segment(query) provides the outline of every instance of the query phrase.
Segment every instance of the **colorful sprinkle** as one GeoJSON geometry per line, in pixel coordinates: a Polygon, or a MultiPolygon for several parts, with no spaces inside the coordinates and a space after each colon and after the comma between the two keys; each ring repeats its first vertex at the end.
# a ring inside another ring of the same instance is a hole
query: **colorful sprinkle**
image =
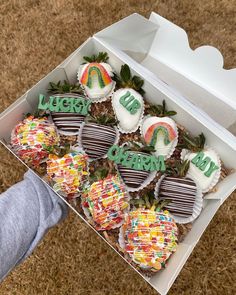
{"type": "Polygon", "coordinates": [[[129,208],[129,198],[124,186],[121,182],[119,177],[117,176],[109,176],[105,179],[94,182],[86,193],[83,204],[84,207],[87,207],[91,214],[97,230],[108,230],[116,228],[121,225],[124,219],[124,215],[125,211],[129,208]]]}
{"type": "Polygon", "coordinates": [[[59,137],[57,133],[56,128],[54,124],[48,121],[47,117],[36,118],[33,116],[29,116],[17,125],[15,127],[12,132],[11,137],[11,144],[14,151],[23,161],[30,165],[34,167],[38,167],[48,156],[51,148],[59,143],[59,137]]]}
{"type": "Polygon", "coordinates": [[[50,179],[55,183],[53,187],[56,191],[64,192],[68,198],[72,198],[77,196],[80,191],[82,187],[83,182],[87,179],[88,172],[87,171],[87,156],[83,154],[75,152],[71,152],[61,157],[55,156],[57,155],[50,154],[47,163],[47,173],[50,179]]]}
{"type": "Polygon", "coordinates": [[[125,246],[125,250],[130,256],[135,263],[139,264],[141,268],[150,269],[154,271],[158,271],[164,266],[165,262],[176,249],[177,247],[177,240],[178,230],[174,220],[170,216],[168,211],[161,212],[157,212],[153,210],[139,208],[134,211],[132,211],[126,216],[125,221],[122,227],[122,231],[124,236],[125,246]]]}

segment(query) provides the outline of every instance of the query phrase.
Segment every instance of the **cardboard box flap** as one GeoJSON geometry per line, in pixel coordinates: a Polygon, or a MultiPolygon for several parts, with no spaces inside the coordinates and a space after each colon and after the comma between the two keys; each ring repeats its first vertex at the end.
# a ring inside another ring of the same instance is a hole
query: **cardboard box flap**
{"type": "Polygon", "coordinates": [[[193,50],[190,48],[187,35],[183,29],[179,27],[155,13],[152,13],[149,21],[136,13],[120,21],[95,35],[96,38],[122,52],[144,68],[149,75],[165,82],[193,104],[204,111],[218,123],[231,132],[236,135],[236,102],[235,98],[236,88],[236,69],[227,70],[223,69],[223,58],[220,52],[215,48],[211,46],[203,46],[193,50]]]}
{"type": "Polygon", "coordinates": [[[135,13],[121,20],[114,24],[95,34],[94,37],[104,41],[109,44],[116,48],[126,52],[126,53],[131,55],[135,60],[142,61],[148,53],[152,44],[159,26],[151,22],[142,16],[136,13],[135,13]]]}

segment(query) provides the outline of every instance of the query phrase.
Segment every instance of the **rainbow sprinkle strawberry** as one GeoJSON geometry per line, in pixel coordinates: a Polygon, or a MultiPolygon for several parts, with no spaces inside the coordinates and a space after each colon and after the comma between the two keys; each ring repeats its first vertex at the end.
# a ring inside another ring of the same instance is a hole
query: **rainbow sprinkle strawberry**
{"type": "Polygon", "coordinates": [[[59,137],[57,133],[56,128],[54,124],[50,122],[46,116],[40,117],[35,117],[32,115],[28,115],[23,121],[16,125],[11,134],[11,146],[13,150],[24,162],[33,167],[37,168],[47,159],[49,154],[49,150],[52,150],[54,146],[58,145],[59,141],[59,137]]]}
{"type": "Polygon", "coordinates": [[[142,204],[142,200],[133,200],[136,201],[141,201],[138,208],[133,208],[133,210],[126,214],[124,223],[121,228],[119,241],[120,245],[128,255],[132,261],[142,269],[148,271],[156,272],[163,268],[166,262],[174,251],[175,252],[177,248],[178,234],[178,229],[172,217],[170,216],[168,211],[163,211],[154,204],[150,207],[149,200],[147,205],[142,204]]]}
{"type": "Polygon", "coordinates": [[[78,196],[82,188],[83,183],[87,180],[88,173],[87,168],[87,156],[81,153],[74,151],[72,151],[62,156],[59,156],[54,154],[50,154],[47,163],[47,174],[50,180],[53,181],[53,189],[62,193],[66,197],[70,199],[78,196]]]}
{"type": "Polygon", "coordinates": [[[92,220],[94,226],[98,231],[109,230],[114,229],[121,226],[123,222],[125,213],[129,208],[129,197],[118,175],[107,175],[105,178],[95,181],[88,186],[85,190],[83,194],[83,200],[82,205],[87,217],[92,220]]]}

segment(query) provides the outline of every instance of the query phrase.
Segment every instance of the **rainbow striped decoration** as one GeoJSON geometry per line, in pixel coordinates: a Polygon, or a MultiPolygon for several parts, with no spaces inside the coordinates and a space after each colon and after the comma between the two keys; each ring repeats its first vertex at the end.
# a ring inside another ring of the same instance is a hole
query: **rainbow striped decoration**
{"type": "Polygon", "coordinates": [[[176,138],[177,135],[173,127],[169,124],[165,122],[159,122],[150,126],[146,132],[144,138],[146,143],[151,146],[154,147],[155,147],[157,141],[158,133],[161,132],[164,134],[164,144],[167,145],[176,138]]]}
{"type": "Polygon", "coordinates": [[[86,68],[83,73],[80,82],[81,84],[86,86],[91,89],[93,85],[92,84],[92,77],[93,75],[97,75],[99,84],[100,87],[103,88],[112,82],[112,80],[106,69],[99,63],[90,63],[86,68]]]}

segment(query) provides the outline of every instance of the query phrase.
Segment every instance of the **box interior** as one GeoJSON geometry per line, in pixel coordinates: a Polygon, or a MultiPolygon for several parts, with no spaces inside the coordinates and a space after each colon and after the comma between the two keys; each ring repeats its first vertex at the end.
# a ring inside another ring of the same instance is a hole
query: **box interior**
{"type": "Polygon", "coordinates": [[[149,71],[149,75],[154,77],[163,81],[181,93],[185,98],[208,114],[212,118],[236,136],[236,104],[235,97],[236,87],[235,83],[236,73],[236,69],[228,70],[223,70],[223,58],[220,52],[215,48],[211,46],[203,46],[193,50],[190,48],[186,32],[181,28],[177,26],[153,12],[148,20],[138,14],[134,14],[99,32],[94,37],[122,52],[144,68],[149,71]],[[225,113],[222,117],[222,109],[225,113]]]}
{"type": "MultiPolygon", "coordinates": [[[[109,55],[109,62],[114,69],[118,72],[121,66],[124,62],[114,51],[110,50],[95,38],[90,38],[58,67],[50,73],[5,111],[0,115],[0,136],[3,143],[8,144],[10,140],[10,134],[12,129],[22,118],[23,113],[31,112],[35,110],[38,102],[38,93],[47,94],[48,83],[51,81],[55,82],[66,79],[70,82],[76,82],[76,73],[79,66],[83,61],[83,56],[97,53],[100,51],[106,51],[109,55]]],[[[218,190],[214,193],[208,194],[204,200],[204,204],[202,212],[198,219],[193,224],[193,228],[187,236],[184,241],[180,243],[176,253],[168,260],[167,268],[159,272],[150,279],[145,278],[156,290],[162,294],[166,294],[204,231],[221,204],[235,188],[236,184],[236,173],[233,173],[222,181],[217,186],[218,190]]],[[[195,135],[201,132],[205,134],[207,140],[207,144],[214,147],[227,167],[236,169],[235,145],[231,147],[222,136],[217,136],[213,125],[202,122],[200,117],[189,109],[184,107],[169,94],[165,93],[153,86],[147,79],[144,86],[147,100],[153,103],[160,103],[164,98],[170,108],[177,111],[177,115],[175,119],[178,123],[184,126],[195,135]]],[[[132,70],[134,74],[138,73],[132,70]]],[[[147,77],[143,75],[144,80],[147,77]]]]}

